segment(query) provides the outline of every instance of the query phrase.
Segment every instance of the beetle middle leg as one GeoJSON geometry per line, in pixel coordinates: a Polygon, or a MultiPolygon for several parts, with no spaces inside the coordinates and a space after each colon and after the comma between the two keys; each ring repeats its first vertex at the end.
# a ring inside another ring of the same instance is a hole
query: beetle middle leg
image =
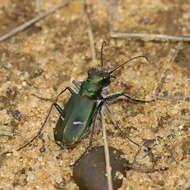
{"type": "Polygon", "coordinates": [[[130,100],[137,102],[147,103],[155,101],[155,99],[148,100],[136,98],[129,96],[127,93],[123,92],[116,92],[118,93],[113,93],[109,95],[104,98],[105,101],[113,101],[118,98],[122,96],[123,96],[129,99],[130,100]]]}

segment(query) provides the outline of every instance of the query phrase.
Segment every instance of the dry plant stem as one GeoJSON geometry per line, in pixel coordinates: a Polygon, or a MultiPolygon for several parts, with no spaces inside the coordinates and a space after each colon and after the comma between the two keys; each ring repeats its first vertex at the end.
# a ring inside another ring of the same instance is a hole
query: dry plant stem
{"type": "Polygon", "coordinates": [[[138,33],[134,33],[116,32],[110,31],[110,36],[113,38],[136,38],[146,41],[185,41],[189,42],[190,40],[190,36],[176,35],[159,34],[150,34],[138,33]]]}
{"type": "Polygon", "coordinates": [[[168,58],[169,56],[169,62],[171,66],[174,62],[180,51],[181,50],[183,49],[184,45],[184,43],[182,42],[178,42],[176,46],[175,45],[174,49],[172,49],[169,53],[168,58]]]}
{"type": "Polygon", "coordinates": [[[92,26],[89,12],[88,11],[88,4],[87,0],[83,0],[83,4],[85,17],[88,27],[88,35],[90,43],[91,53],[93,61],[96,61],[96,57],[95,44],[94,38],[92,30],[92,26]]]}
{"type": "Polygon", "coordinates": [[[102,112],[100,113],[101,115],[102,129],[104,144],[104,150],[105,156],[106,166],[107,178],[108,186],[108,190],[113,190],[112,180],[111,169],[110,158],[108,145],[107,140],[107,138],[105,124],[104,116],[102,112]]]}
{"type": "Polygon", "coordinates": [[[159,96],[159,94],[163,88],[163,86],[167,78],[167,76],[173,63],[179,52],[183,47],[183,42],[179,42],[175,47],[174,49],[170,50],[169,54],[164,62],[168,63],[166,64],[165,65],[165,69],[162,75],[161,74],[161,79],[159,83],[158,84],[158,85],[154,91],[154,93],[153,93],[155,98],[162,100],[183,100],[186,98],[184,97],[179,97],[181,98],[173,97],[167,97],[159,96]]]}
{"type": "Polygon", "coordinates": [[[161,98],[166,99],[164,97],[160,97],[159,94],[163,88],[163,86],[166,80],[168,73],[169,69],[167,69],[162,73],[161,78],[161,79],[158,84],[156,88],[153,93],[155,95],[153,96],[157,98],[158,96],[160,100],[161,99],[163,99],[161,98]]]}
{"type": "Polygon", "coordinates": [[[2,36],[0,38],[0,42],[7,39],[11,37],[17,33],[22,31],[29,27],[30,26],[44,18],[50,14],[63,7],[67,5],[74,0],[67,0],[63,2],[58,5],[55,6],[51,8],[47,11],[32,19],[19,26],[12,30],[6,33],[2,36]]]}
{"type": "Polygon", "coordinates": [[[185,36],[181,35],[176,35],[158,34],[154,34],[136,33],[119,32],[115,32],[114,29],[114,25],[117,21],[118,16],[117,18],[119,4],[117,0],[110,0],[109,3],[110,6],[109,7],[108,11],[109,13],[110,37],[115,38],[135,38],[140,39],[146,41],[185,41],[189,42],[190,40],[190,36],[188,35],[185,36]]]}
{"type": "Polygon", "coordinates": [[[119,32],[115,32],[113,27],[114,25],[117,21],[117,17],[118,9],[119,5],[117,0],[111,0],[109,3],[109,17],[110,33],[110,37],[115,38],[135,38],[140,39],[146,41],[188,41],[189,43],[190,39],[190,36],[188,35],[185,36],[181,35],[176,35],[158,34],[154,34],[136,33],[119,32]]]}
{"type": "Polygon", "coordinates": [[[108,5],[107,7],[109,18],[109,30],[112,31],[113,31],[112,28],[116,22],[118,18],[118,14],[119,16],[118,12],[119,2],[118,0],[111,0],[107,1],[108,5]]]}

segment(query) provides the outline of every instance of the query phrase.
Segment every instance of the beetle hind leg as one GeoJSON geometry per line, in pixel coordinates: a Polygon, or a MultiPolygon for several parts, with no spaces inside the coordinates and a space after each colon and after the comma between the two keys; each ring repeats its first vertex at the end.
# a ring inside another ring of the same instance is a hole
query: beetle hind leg
{"type": "Polygon", "coordinates": [[[139,147],[140,147],[140,145],[132,140],[128,135],[128,134],[123,131],[116,121],[112,118],[113,114],[111,114],[111,112],[107,104],[105,104],[105,108],[107,109],[105,109],[107,114],[108,114],[109,117],[111,122],[115,128],[119,130],[121,134],[125,137],[132,143],[139,147]]]}

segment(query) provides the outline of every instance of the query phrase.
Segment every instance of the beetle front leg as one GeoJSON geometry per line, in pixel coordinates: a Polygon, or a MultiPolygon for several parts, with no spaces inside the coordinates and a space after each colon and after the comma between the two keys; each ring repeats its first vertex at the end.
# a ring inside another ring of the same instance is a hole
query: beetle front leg
{"type": "Polygon", "coordinates": [[[72,82],[78,90],[80,89],[82,82],[83,81],[79,81],[73,80],[72,82]]]}
{"type": "Polygon", "coordinates": [[[117,92],[119,93],[114,93],[109,95],[104,98],[105,101],[112,101],[116,99],[121,96],[123,96],[129,99],[130,100],[138,102],[146,103],[155,101],[155,99],[150,100],[140,99],[135,98],[128,95],[127,93],[123,92],[117,92]]]}

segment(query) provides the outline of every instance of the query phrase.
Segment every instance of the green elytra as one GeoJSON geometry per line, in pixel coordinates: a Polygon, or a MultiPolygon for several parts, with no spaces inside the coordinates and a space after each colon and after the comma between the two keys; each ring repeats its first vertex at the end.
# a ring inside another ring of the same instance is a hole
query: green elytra
{"type": "Polygon", "coordinates": [[[57,109],[61,115],[58,121],[54,130],[54,136],[56,143],[62,147],[70,147],[79,142],[81,138],[85,135],[92,123],[94,118],[99,110],[101,109],[102,103],[104,99],[101,93],[104,87],[108,86],[110,83],[110,77],[109,73],[97,70],[98,69],[90,69],[88,72],[88,76],[87,80],[83,81],[80,86],[80,89],[78,93],[70,90],[71,94],[72,94],[70,98],[65,105],[63,110],[58,104],[54,104],[57,109]]]}

